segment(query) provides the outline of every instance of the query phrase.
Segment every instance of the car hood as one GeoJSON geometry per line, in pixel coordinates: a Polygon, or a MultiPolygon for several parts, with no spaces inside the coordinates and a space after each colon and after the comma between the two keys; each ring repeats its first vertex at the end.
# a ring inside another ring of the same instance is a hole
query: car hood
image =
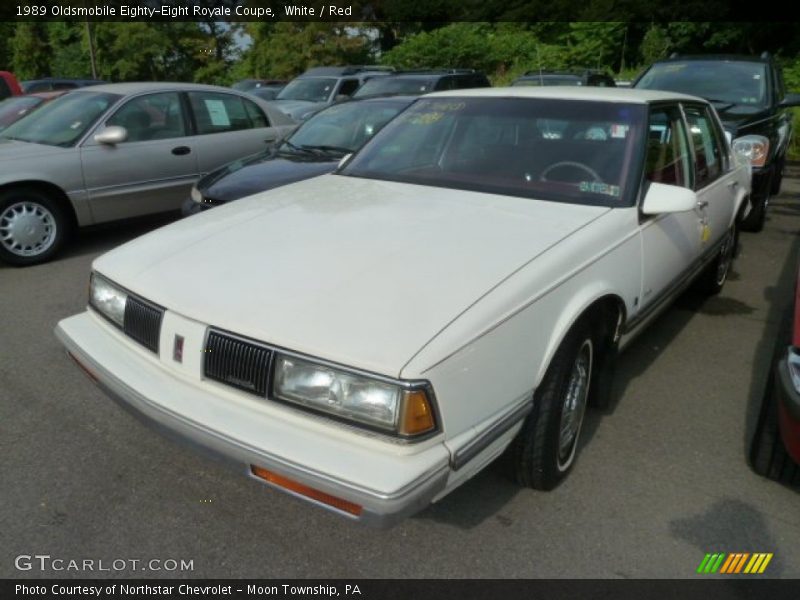
{"type": "Polygon", "coordinates": [[[73,151],[75,148],[69,148],[24,142],[14,140],[0,139],[0,161],[4,161],[14,159],[22,159],[41,158],[45,156],[73,151]]]}
{"type": "Polygon", "coordinates": [[[494,287],[549,248],[610,209],[542,201],[332,175],[326,175],[246,198],[186,219],[136,239],[96,259],[94,269],[141,296],[198,321],[310,355],[391,376],[398,376],[405,364],[444,328],[494,287]]]}
{"type": "Polygon", "coordinates": [[[341,158],[333,158],[329,155],[297,154],[265,152],[229,164],[209,174],[198,182],[197,187],[203,196],[220,203],[228,202],[263,191],[333,171],[341,158]]]}
{"type": "Polygon", "coordinates": [[[735,105],[730,107],[717,107],[717,111],[726,130],[728,130],[734,133],[734,137],[738,134],[744,135],[751,126],[760,124],[771,116],[773,112],[768,109],[761,109],[744,105],[735,105]]]}

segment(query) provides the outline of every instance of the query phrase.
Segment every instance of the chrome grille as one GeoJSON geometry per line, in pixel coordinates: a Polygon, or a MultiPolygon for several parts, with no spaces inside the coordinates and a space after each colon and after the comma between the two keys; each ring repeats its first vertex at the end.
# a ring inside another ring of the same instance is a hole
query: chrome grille
{"type": "Polygon", "coordinates": [[[144,302],[133,296],[129,295],[125,307],[123,331],[130,337],[152,351],[158,354],[161,322],[163,315],[163,310],[144,302]]]}
{"type": "Polygon", "coordinates": [[[272,351],[259,345],[228,335],[213,330],[209,332],[204,355],[204,375],[208,378],[260,396],[266,396],[269,362],[272,351]]]}

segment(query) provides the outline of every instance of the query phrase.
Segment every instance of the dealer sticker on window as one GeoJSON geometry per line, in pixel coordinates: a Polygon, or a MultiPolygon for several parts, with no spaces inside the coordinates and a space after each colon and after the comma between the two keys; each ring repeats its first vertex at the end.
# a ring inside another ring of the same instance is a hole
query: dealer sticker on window
{"type": "Polygon", "coordinates": [[[600,182],[588,182],[584,181],[579,183],[579,188],[581,192],[585,192],[608,195],[616,197],[620,197],[620,187],[616,185],[611,185],[600,182]]]}

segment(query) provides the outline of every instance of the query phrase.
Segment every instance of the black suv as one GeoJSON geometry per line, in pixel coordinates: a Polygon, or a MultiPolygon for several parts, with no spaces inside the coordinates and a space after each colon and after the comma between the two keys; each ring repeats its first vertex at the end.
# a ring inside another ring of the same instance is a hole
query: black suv
{"type": "Polygon", "coordinates": [[[735,152],[747,156],[753,167],[751,210],[741,227],[749,231],[760,231],[763,227],[770,197],[780,191],[787,150],[793,131],[790,107],[800,106],[800,94],[786,94],[781,71],[769,54],[765,53],[759,57],[730,55],[673,56],[668,59],[657,61],[638,77],[633,87],[640,89],[656,89],[680,92],[705,98],[715,106],[735,152]]]}
{"type": "Polygon", "coordinates": [[[404,95],[419,95],[436,91],[488,87],[492,86],[485,74],[476,71],[472,69],[445,69],[439,70],[429,69],[423,70],[399,71],[387,77],[369,80],[354,94],[354,98],[361,98],[373,96],[404,95]]]}
{"type": "Polygon", "coordinates": [[[589,69],[574,71],[540,71],[536,70],[528,71],[523,75],[513,81],[512,86],[585,86],[608,87],[616,87],[615,80],[605,72],[589,69]]]}

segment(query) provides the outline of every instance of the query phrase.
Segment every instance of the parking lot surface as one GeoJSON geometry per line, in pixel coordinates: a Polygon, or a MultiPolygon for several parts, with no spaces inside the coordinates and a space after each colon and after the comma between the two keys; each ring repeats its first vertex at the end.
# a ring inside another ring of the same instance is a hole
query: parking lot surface
{"type": "Polygon", "coordinates": [[[367,529],[270,489],[145,427],[107,398],[71,362],[52,333],[59,319],[85,309],[89,268],[93,257],[166,221],[122,225],[84,234],[55,262],[25,269],[0,266],[0,540],[0,577],[126,576],[141,577],[447,577],[691,577],[708,552],[774,552],[765,576],[800,577],[800,493],[754,475],[746,464],[747,448],[769,372],[776,336],[791,300],[800,242],[800,180],[787,180],[762,234],[741,234],[741,253],[722,295],[706,300],[687,294],[638,338],[620,359],[612,408],[588,414],[579,461],[570,477],[552,493],[520,489],[511,482],[502,459],[437,504],[389,531],[367,529]],[[38,554],[68,560],[127,561],[125,568],[102,571],[16,569],[16,556],[38,554]],[[151,560],[192,561],[192,571],[141,570],[151,560]]]}

